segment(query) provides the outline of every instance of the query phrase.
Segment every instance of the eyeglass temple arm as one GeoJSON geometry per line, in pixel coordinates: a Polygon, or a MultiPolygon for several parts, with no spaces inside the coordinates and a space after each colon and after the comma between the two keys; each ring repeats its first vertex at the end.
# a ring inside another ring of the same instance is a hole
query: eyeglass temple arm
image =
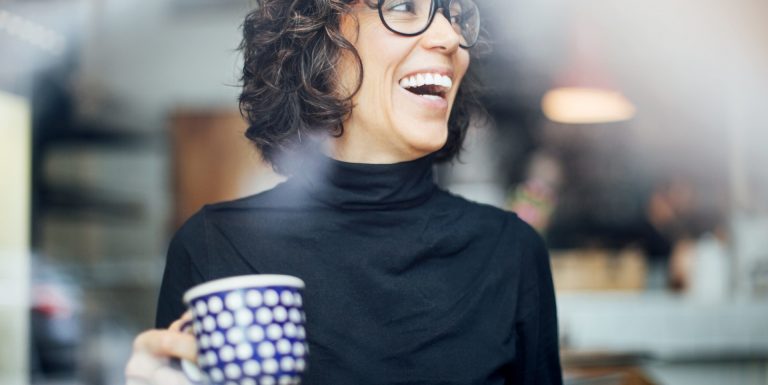
{"type": "Polygon", "coordinates": [[[452,0],[433,0],[433,1],[435,5],[435,11],[433,11],[437,14],[438,10],[442,10],[441,14],[448,20],[450,21],[451,19],[450,8],[450,4],[452,0]]]}

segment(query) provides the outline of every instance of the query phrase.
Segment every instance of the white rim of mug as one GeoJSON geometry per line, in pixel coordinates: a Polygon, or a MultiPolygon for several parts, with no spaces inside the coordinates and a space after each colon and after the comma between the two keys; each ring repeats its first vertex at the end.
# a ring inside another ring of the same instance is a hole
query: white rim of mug
{"type": "Polygon", "coordinates": [[[276,286],[283,286],[301,289],[305,287],[304,281],[295,276],[271,274],[260,274],[256,275],[244,275],[219,279],[203,283],[191,288],[184,293],[183,300],[188,305],[193,299],[204,296],[214,294],[218,292],[228,291],[240,289],[258,288],[276,286]]]}

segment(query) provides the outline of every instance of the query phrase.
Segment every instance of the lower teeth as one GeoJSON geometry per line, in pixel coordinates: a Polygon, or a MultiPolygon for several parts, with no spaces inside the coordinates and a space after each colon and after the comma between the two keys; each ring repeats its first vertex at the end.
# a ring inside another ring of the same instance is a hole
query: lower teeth
{"type": "Polygon", "coordinates": [[[439,96],[435,95],[423,94],[424,95],[419,95],[427,99],[434,100],[439,100],[443,99],[439,96]]]}

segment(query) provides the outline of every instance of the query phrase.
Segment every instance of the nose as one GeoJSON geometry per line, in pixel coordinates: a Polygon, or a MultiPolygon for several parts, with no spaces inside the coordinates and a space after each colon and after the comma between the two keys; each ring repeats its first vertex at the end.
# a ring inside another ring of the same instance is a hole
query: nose
{"type": "Polygon", "coordinates": [[[441,8],[436,11],[435,17],[428,29],[424,32],[422,41],[426,48],[439,50],[447,53],[451,53],[457,50],[460,45],[460,36],[453,27],[449,19],[450,15],[446,8],[441,8]]]}

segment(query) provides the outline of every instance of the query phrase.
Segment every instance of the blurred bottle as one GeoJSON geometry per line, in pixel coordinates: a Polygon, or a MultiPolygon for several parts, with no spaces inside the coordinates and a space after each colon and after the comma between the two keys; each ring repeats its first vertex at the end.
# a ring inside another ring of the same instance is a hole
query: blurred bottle
{"type": "Polygon", "coordinates": [[[721,240],[712,234],[708,233],[698,239],[695,246],[691,269],[690,285],[688,293],[692,298],[700,302],[717,303],[725,301],[729,293],[729,289],[730,265],[727,251],[721,240]]]}
{"type": "Polygon", "coordinates": [[[731,222],[731,235],[734,239],[735,263],[735,290],[741,298],[758,298],[763,299],[768,298],[768,215],[751,214],[753,215],[737,214],[731,222]]]}
{"type": "Polygon", "coordinates": [[[541,233],[545,233],[549,226],[552,214],[557,204],[557,195],[563,178],[561,162],[552,155],[543,151],[539,151],[531,157],[526,174],[526,180],[512,190],[508,195],[506,206],[509,210],[514,211],[522,219],[541,233]]]}

